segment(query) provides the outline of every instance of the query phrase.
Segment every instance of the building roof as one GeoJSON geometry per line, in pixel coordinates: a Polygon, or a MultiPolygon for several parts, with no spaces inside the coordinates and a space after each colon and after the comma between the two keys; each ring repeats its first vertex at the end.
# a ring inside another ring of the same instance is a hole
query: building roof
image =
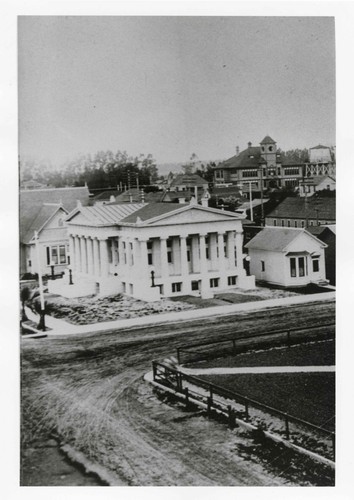
{"type": "MultiPolygon", "coordinates": [[[[240,152],[239,154],[232,157],[219,164],[213,168],[233,169],[256,168],[260,168],[260,165],[266,163],[262,155],[261,147],[250,146],[246,149],[240,152]]],[[[303,161],[299,157],[295,156],[291,158],[286,157],[283,153],[277,152],[276,155],[276,162],[281,164],[284,166],[299,165],[303,165],[303,161]]]]}
{"type": "Polygon", "coordinates": [[[313,149],[330,149],[328,146],[318,145],[316,147],[308,148],[312,150],[313,149]]]}
{"type": "Polygon", "coordinates": [[[89,201],[89,191],[87,187],[78,187],[76,188],[58,188],[21,190],[19,196],[19,219],[20,241],[24,244],[28,244],[31,240],[35,231],[39,231],[47,221],[54,215],[57,210],[61,207],[68,213],[77,205],[78,200],[84,205],[88,205],[89,201]]]}
{"type": "Polygon", "coordinates": [[[259,143],[262,144],[276,144],[276,142],[268,135],[259,143]]]}
{"type": "Polygon", "coordinates": [[[312,234],[316,236],[320,236],[324,231],[329,231],[333,233],[335,236],[336,232],[336,225],[334,224],[328,224],[330,225],[327,225],[311,226],[306,229],[312,234]]]}
{"type": "Polygon", "coordinates": [[[131,188],[131,189],[119,194],[116,198],[114,203],[137,203],[142,202],[142,198],[144,198],[144,202],[157,202],[161,201],[164,195],[164,191],[151,192],[142,194],[141,189],[131,188]]]}
{"type": "Polygon", "coordinates": [[[323,247],[323,243],[318,240],[304,229],[273,227],[266,227],[261,231],[245,245],[246,248],[251,249],[256,249],[276,252],[277,251],[281,252],[286,250],[290,243],[291,243],[302,234],[306,234],[310,237],[315,238],[323,247]]]}
{"type": "Polygon", "coordinates": [[[319,198],[313,197],[309,198],[289,197],[284,200],[272,211],[267,216],[267,218],[301,219],[305,220],[307,218],[329,221],[334,221],[336,217],[336,202],[335,198],[319,198]]]}
{"type": "Polygon", "coordinates": [[[242,195],[239,187],[235,185],[232,186],[227,186],[215,187],[214,186],[212,191],[211,196],[226,197],[234,197],[242,199],[243,195],[242,195]]]}
{"type": "Polygon", "coordinates": [[[202,187],[209,184],[208,183],[207,181],[197,174],[178,174],[172,181],[170,185],[171,187],[184,186],[191,187],[198,186],[202,187]]]}
{"type": "Polygon", "coordinates": [[[65,215],[68,212],[63,208],[61,204],[51,204],[43,204],[40,206],[34,206],[30,208],[30,209],[23,213],[20,212],[19,228],[20,232],[20,242],[24,244],[29,244],[33,237],[35,231],[40,231],[47,222],[55,215],[58,210],[62,210],[65,215]]]}
{"type": "Polygon", "coordinates": [[[41,207],[43,203],[61,203],[65,209],[69,212],[74,209],[79,200],[83,206],[87,206],[89,204],[90,196],[89,190],[86,186],[84,187],[57,188],[22,190],[20,192],[20,217],[35,206],[37,207],[41,207]]]}
{"type": "Polygon", "coordinates": [[[128,223],[136,223],[137,217],[143,222],[168,213],[184,207],[189,206],[189,204],[175,203],[150,203],[145,205],[133,213],[124,218],[121,222],[128,223]]]}
{"type": "Polygon", "coordinates": [[[121,222],[124,218],[137,211],[145,205],[142,203],[128,203],[124,204],[98,204],[91,207],[78,207],[77,209],[70,213],[66,220],[69,222],[79,213],[81,213],[87,221],[88,225],[94,224],[95,225],[113,225],[121,222]]]}

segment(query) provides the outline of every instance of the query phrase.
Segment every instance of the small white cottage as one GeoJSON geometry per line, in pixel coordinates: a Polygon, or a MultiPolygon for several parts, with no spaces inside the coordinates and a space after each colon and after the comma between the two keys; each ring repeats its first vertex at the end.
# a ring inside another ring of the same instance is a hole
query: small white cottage
{"type": "Polygon", "coordinates": [[[250,273],[255,276],[257,280],[286,287],[296,287],[305,286],[312,283],[321,284],[326,283],[325,264],[325,260],[324,249],[328,246],[304,229],[276,227],[266,227],[244,246],[248,249],[250,260],[250,273]]]}

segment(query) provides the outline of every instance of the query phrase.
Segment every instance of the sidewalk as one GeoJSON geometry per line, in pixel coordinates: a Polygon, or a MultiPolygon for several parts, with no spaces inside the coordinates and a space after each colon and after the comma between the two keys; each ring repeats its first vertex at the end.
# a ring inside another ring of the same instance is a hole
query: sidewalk
{"type": "MultiPolygon", "coordinates": [[[[51,329],[45,332],[48,336],[63,335],[71,336],[77,334],[100,332],[117,329],[122,329],[171,323],[194,320],[195,319],[227,315],[240,312],[257,311],[269,308],[281,307],[316,302],[330,301],[335,299],[335,292],[330,292],[316,294],[282,298],[221,306],[177,312],[165,313],[152,316],[147,316],[128,319],[123,319],[99,323],[84,325],[74,325],[48,315],[45,318],[45,325],[51,329]]],[[[26,313],[29,319],[38,323],[39,317],[26,307],[26,313]]]]}

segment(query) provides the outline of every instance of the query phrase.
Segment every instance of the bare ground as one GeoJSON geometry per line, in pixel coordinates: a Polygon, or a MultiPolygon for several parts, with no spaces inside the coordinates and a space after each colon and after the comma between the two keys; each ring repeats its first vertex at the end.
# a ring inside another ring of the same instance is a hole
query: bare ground
{"type": "MultiPolygon", "coordinates": [[[[333,474],[325,468],[306,463],[304,459],[279,448],[270,451],[239,430],[230,430],[222,423],[207,419],[199,413],[187,413],[183,408],[157,398],[152,388],[143,381],[143,375],[150,370],[152,360],[173,354],[181,341],[211,339],[221,335],[235,335],[235,328],[257,333],[261,324],[263,329],[289,324],[308,325],[333,321],[334,302],[326,302],[308,306],[296,306],[263,312],[237,315],[200,322],[186,322],[179,325],[166,325],[150,328],[141,328],[127,332],[112,332],[79,336],[73,341],[64,338],[29,340],[22,340],[22,470],[27,467],[27,450],[45,439],[54,431],[64,441],[85,454],[87,458],[108,470],[115,485],[166,486],[170,485],[189,486],[324,485],[333,483],[333,474]]],[[[27,474],[22,484],[26,485],[30,479],[27,474]]]]}

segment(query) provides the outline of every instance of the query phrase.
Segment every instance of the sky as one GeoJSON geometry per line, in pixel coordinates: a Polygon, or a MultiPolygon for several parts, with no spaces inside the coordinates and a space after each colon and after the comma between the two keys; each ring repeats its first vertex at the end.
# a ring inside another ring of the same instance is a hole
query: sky
{"type": "Polygon", "coordinates": [[[255,146],[267,135],[271,136],[282,150],[335,144],[335,52],[334,17],[143,17],[103,16],[99,17],[21,16],[18,23],[19,154],[21,158],[46,159],[56,165],[79,154],[94,153],[99,150],[126,151],[132,156],[151,153],[158,163],[187,161],[193,152],[202,160],[226,159],[234,155],[236,146],[245,149],[249,140],[255,146]]]}

